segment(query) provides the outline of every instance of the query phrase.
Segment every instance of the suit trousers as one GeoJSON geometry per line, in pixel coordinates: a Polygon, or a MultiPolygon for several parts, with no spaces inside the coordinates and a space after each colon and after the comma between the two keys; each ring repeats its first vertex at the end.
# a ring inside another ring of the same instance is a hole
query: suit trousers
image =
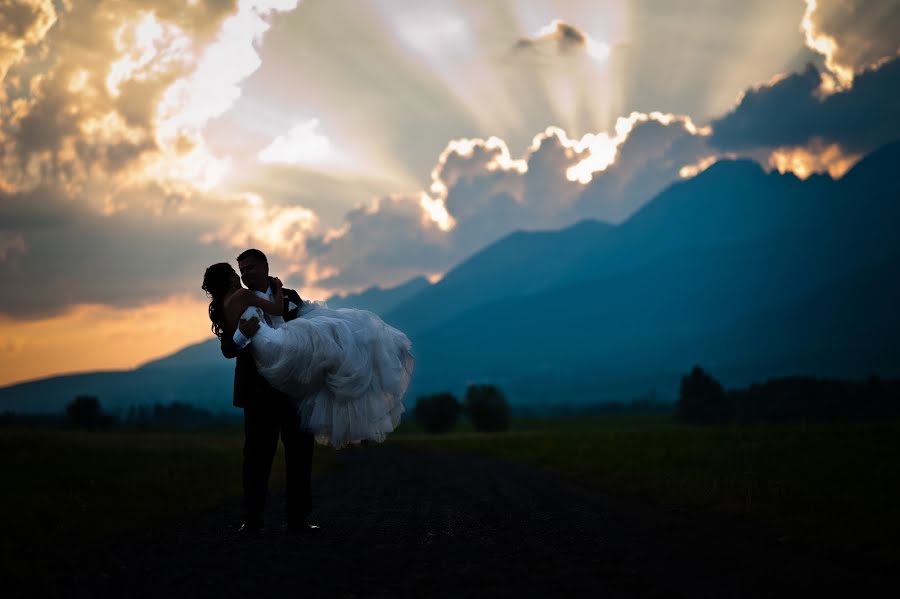
{"type": "Polygon", "coordinates": [[[286,494],[286,519],[288,523],[299,523],[304,521],[312,506],[310,484],[314,440],[312,435],[301,430],[296,401],[278,392],[257,395],[253,404],[244,406],[244,423],[245,439],[243,451],[243,494],[242,511],[245,522],[261,524],[268,493],[268,486],[272,465],[280,436],[284,447],[286,494]]]}

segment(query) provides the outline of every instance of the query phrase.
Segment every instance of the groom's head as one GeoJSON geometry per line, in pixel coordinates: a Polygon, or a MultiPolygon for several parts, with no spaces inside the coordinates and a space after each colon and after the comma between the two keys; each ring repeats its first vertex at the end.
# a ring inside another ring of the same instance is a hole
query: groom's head
{"type": "Polygon", "coordinates": [[[243,283],[251,290],[265,291],[269,286],[267,258],[263,252],[257,249],[248,249],[240,254],[237,258],[237,262],[243,283]]]}

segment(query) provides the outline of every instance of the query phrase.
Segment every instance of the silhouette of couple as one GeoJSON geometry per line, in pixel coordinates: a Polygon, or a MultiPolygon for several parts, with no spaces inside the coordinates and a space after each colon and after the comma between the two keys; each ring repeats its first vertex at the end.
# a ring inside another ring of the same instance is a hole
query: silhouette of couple
{"type": "Polygon", "coordinates": [[[284,288],[279,279],[270,276],[266,255],[258,249],[248,249],[237,257],[240,275],[227,263],[214,264],[206,270],[202,287],[211,299],[208,309],[213,331],[220,340],[223,356],[236,359],[233,404],[244,410],[243,490],[241,534],[261,531],[271,468],[280,435],[284,447],[286,474],[286,528],[292,532],[311,532],[318,529],[307,520],[311,507],[310,477],[314,441],[337,448],[364,441],[381,441],[396,427],[404,410],[401,400],[409,382],[414,363],[409,338],[368,311],[346,309],[332,310],[320,302],[304,302],[294,290],[284,288]]]}

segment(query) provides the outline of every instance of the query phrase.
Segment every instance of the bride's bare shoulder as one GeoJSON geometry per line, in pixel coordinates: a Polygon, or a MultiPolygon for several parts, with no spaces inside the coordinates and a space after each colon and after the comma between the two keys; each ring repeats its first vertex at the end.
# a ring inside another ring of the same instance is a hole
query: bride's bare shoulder
{"type": "Polygon", "coordinates": [[[249,302],[250,297],[254,295],[251,291],[242,288],[234,291],[229,294],[224,298],[223,303],[226,307],[237,304],[245,304],[249,302]]]}
{"type": "Polygon", "coordinates": [[[234,291],[224,298],[223,303],[224,310],[229,321],[236,321],[247,307],[251,304],[251,298],[255,298],[255,295],[250,291],[246,289],[239,289],[234,291]]]}

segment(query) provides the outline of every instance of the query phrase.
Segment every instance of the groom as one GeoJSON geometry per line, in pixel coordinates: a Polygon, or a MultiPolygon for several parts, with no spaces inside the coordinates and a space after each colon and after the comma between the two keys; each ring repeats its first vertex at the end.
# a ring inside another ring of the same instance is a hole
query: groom
{"type": "MultiPolygon", "coordinates": [[[[314,532],[319,528],[309,523],[307,517],[311,507],[310,479],[313,450],[313,436],[301,430],[296,400],[275,389],[258,373],[250,349],[252,338],[259,328],[259,321],[255,317],[249,320],[242,320],[233,338],[222,337],[221,351],[226,358],[236,358],[233,404],[244,409],[243,490],[241,534],[255,534],[262,530],[264,508],[268,491],[268,482],[280,435],[284,447],[286,475],[286,529],[292,532],[314,532]]],[[[274,300],[271,288],[266,255],[258,249],[248,249],[238,256],[237,261],[243,284],[259,296],[274,300]]],[[[302,301],[296,291],[283,288],[284,302],[283,318],[286,322],[297,317],[302,301]]]]}

